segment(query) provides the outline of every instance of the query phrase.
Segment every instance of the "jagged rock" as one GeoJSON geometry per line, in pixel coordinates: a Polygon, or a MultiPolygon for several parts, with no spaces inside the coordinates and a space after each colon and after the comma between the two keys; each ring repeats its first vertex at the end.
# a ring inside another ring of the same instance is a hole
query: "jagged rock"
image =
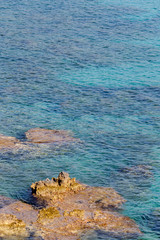
{"type": "Polygon", "coordinates": [[[31,186],[32,192],[38,201],[39,199],[45,201],[45,208],[39,211],[38,219],[36,223],[37,228],[40,228],[43,232],[43,236],[45,240],[51,239],[76,239],[80,236],[83,231],[90,229],[99,229],[104,230],[110,232],[115,232],[121,234],[127,233],[134,234],[134,233],[139,234],[140,230],[133,220],[127,217],[121,215],[114,211],[125,201],[114,189],[110,188],[96,187],[92,187],[76,182],[75,178],[71,179],[67,173],[61,172],[57,178],[47,179],[47,180],[34,183],[31,186]],[[55,238],[50,237],[54,234],[55,238]]]}
{"type": "Polygon", "coordinates": [[[14,215],[2,213],[0,215],[0,237],[13,236],[27,237],[28,236],[28,232],[26,230],[26,225],[23,221],[19,219],[14,215]]]}
{"type": "Polygon", "coordinates": [[[30,141],[32,143],[38,143],[36,144],[45,143],[50,143],[59,142],[57,143],[64,142],[72,142],[77,140],[71,136],[70,135],[68,131],[62,130],[51,130],[38,128],[34,128],[29,130],[25,133],[25,134],[28,141],[30,141]]]}
{"type": "Polygon", "coordinates": [[[22,239],[23,240],[27,237],[34,236],[34,239],[38,239],[51,240],[78,240],[83,233],[91,229],[94,230],[103,230],[108,232],[122,235],[125,234],[140,234],[140,230],[133,220],[128,217],[123,216],[115,211],[125,200],[112,188],[96,187],[91,187],[77,182],[75,178],[70,178],[68,173],[61,172],[57,178],[47,179],[44,181],[36,182],[31,185],[33,195],[37,200],[42,200],[41,202],[45,204],[42,209],[33,208],[33,206],[22,202],[1,197],[2,205],[0,209],[0,237],[6,237],[11,236],[12,240],[22,239]]]}
{"type": "Polygon", "coordinates": [[[31,185],[32,193],[37,197],[44,198],[46,201],[48,198],[49,202],[50,200],[55,201],[64,199],[66,196],[67,195],[71,194],[72,195],[81,190],[86,188],[86,186],[77,182],[76,182],[75,178],[73,178],[71,179],[67,173],[61,172],[58,177],[59,178],[54,178],[54,176],[51,180],[47,179],[44,181],[42,181],[36,182],[31,185]]]}

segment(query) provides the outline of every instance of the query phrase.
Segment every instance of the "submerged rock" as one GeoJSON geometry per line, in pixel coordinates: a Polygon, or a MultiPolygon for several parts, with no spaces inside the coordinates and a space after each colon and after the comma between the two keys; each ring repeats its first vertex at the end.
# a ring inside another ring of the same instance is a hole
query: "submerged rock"
{"type": "Polygon", "coordinates": [[[38,128],[34,128],[29,130],[25,133],[26,139],[20,141],[14,137],[9,136],[5,136],[1,134],[0,135],[0,150],[5,152],[6,151],[10,151],[14,152],[21,151],[28,151],[35,150],[39,151],[41,149],[38,147],[44,148],[48,146],[49,147],[53,146],[53,142],[61,146],[63,144],[75,142],[78,142],[79,140],[71,136],[71,134],[69,131],[61,130],[51,130],[38,128]]]}
{"type": "Polygon", "coordinates": [[[36,223],[37,227],[43,230],[43,235],[44,239],[77,239],[83,232],[89,229],[93,229],[95,230],[99,229],[104,230],[110,232],[115,232],[119,234],[127,234],[125,233],[134,234],[134,233],[139,234],[140,230],[133,220],[127,217],[121,215],[115,211],[125,200],[112,188],[95,187],[91,187],[77,182],[75,178],[71,179],[68,173],[61,172],[57,178],[48,179],[34,183],[31,186],[32,192],[37,201],[45,202],[45,208],[39,211],[38,218],[36,223]],[[53,232],[55,237],[53,238],[53,232]]]}
{"type": "Polygon", "coordinates": [[[36,144],[44,143],[65,142],[77,141],[76,140],[76,139],[71,136],[70,135],[68,131],[62,130],[51,130],[38,128],[34,128],[29,130],[25,133],[25,134],[28,141],[30,141],[32,143],[38,143],[36,144]]]}
{"type": "Polygon", "coordinates": [[[151,173],[152,168],[148,165],[135,165],[137,166],[127,167],[121,170],[124,173],[137,177],[145,177],[147,178],[152,177],[152,171],[151,173]]]}
{"type": "Polygon", "coordinates": [[[0,135],[0,149],[11,148],[16,148],[20,143],[20,141],[14,137],[6,136],[5,136],[1,134],[0,135]]]}

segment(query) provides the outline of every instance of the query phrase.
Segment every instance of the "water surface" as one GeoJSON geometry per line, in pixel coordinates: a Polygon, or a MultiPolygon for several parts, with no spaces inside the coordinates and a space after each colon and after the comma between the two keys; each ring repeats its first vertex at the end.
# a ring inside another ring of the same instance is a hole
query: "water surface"
{"type": "MultiPolygon", "coordinates": [[[[81,144],[58,146],[33,151],[0,153],[0,177],[1,181],[0,194],[10,197],[28,199],[29,193],[28,189],[33,181],[55,176],[62,170],[67,171],[73,176],[84,183],[96,186],[106,186],[114,187],[128,201],[123,207],[122,212],[135,220],[144,234],[139,240],[159,239],[160,233],[160,216],[157,211],[160,207],[160,171],[159,167],[160,157],[160,67],[160,1],[142,0],[128,1],[93,0],[83,1],[63,0],[29,1],[25,0],[17,1],[6,0],[0,2],[0,122],[0,133],[24,140],[24,132],[33,127],[38,127],[52,129],[63,129],[72,131],[76,137],[82,140],[81,144]]],[[[105,239],[116,239],[100,231],[81,238],[94,240],[105,239]]]]}

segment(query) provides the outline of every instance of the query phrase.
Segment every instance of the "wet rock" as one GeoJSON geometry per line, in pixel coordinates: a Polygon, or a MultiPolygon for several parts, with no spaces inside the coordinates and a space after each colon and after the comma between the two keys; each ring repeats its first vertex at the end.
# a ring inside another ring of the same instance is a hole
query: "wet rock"
{"type": "Polygon", "coordinates": [[[28,235],[28,233],[26,229],[26,225],[23,221],[19,219],[14,215],[2,213],[0,215],[0,237],[12,236],[23,237],[27,237],[28,235]]]}
{"type": "Polygon", "coordinates": [[[22,141],[19,140],[14,137],[6,136],[0,134],[0,150],[5,152],[6,151],[10,151],[14,152],[21,151],[30,151],[35,150],[39,151],[40,149],[37,147],[42,147],[53,146],[52,142],[53,143],[57,143],[55,144],[61,145],[65,143],[79,142],[79,140],[71,136],[71,134],[69,131],[61,130],[51,130],[38,128],[34,128],[29,130],[24,134],[26,135],[26,139],[25,139],[22,141]]]}
{"type": "Polygon", "coordinates": [[[6,136],[5,136],[1,134],[0,135],[0,149],[10,148],[14,148],[18,146],[19,143],[20,145],[20,141],[14,137],[6,136]]]}
{"type": "Polygon", "coordinates": [[[32,143],[38,143],[36,144],[45,143],[50,143],[59,142],[57,143],[64,142],[72,142],[77,140],[71,136],[70,135],[68,131],[62,130],[51,130],[38,128],[34,128],[29,130],[25,133],[25,134],[28,141],[32,143]]]}
{"type": "Polygon", "coordinates": [[[16,223],[13,223],[13,229],[11,229],[11,232],[9,237],[7,231],[7,226],[5,226],[6,231],[2,231],[2,234],[0,234],[0,238],[3,234],[7,239],[16,240],[25,240],[27,236],[28,237],[32,236],[31,240],[32,239],[42,239],[41,236],[41,231],[34,226],[34,224],[37,220],[38,216],[38,210],[33,208],[31,205],[27,204],[17,200],[10,199],[10,201],[8,197],[7,202],[8,200],[7,205],[3,206],[0,210],[0,216],[14,216],[10,219],[18,219],[19,223],[23,223],[21,225],[22,228],[18,227],[16,223]],[[14,232],[16,232],[17,230],[17,233],[14,232]]]}
{"type": "Polygon", "coordinates": [[[44,181],[40,181],[32,184],[31,186],[33,194],[37,200],[42,199],[46,202],[46,207],[39,211],[38,218],[36,226],[42,230],[44,239],[52,239],[53,234],[54,232],[55,239],[76,239],[85,231],[89,229],[93,229],[95,230],[99,229],[110,232],[122,233],[139,234],[140,230],[133,220],[127,217],[121,215],[115,211],[125,200],[112,188],[92,187],[77,182],[75,178],[71,179],[68,173],[61,172],[57,178],[48,179],[44,181]],[[114,209],[114,211],[111,211],[111,208],[114,209]]]}

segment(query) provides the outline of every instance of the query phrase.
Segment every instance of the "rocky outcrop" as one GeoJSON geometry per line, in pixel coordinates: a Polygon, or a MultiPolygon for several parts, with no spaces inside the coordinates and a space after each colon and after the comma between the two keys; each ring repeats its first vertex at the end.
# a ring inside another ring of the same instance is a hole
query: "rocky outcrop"
{"type": "Polygon", "coordinates": [[[79,140],[71,136],[71,134],[69,131],[61,130],[51,130],[38,128],[34,128],[29,130],[25,133],[26,139],[20,141],[14,137],[6,136],[0,134],[0,150],[29,150],[36,149],[38,145],[39,147],[41,144],[41,147],[48,144],[49,146],[53,143],[60,144],[76,142],[80,141],[79,140]]]}
{"type": "Polygon", "coordinates": [[[25,134],[28,141],[32,143],[38,143],[36,144],[45,143],[50,143],[59,142],[57,143],[64,142],[68,142],[77,140],[75,139],[71,136],[70,135],[68,131],[62,130],[51,130],[38,128],[35,128],[28,130],[25,134]]]}
{"type": "Polygon", "coordinates": [[[41,208],[36,208],[31,205],[4,197],[0,197],[1,206],[0,211],[0,238],[3,237],[14,240],[20,239],[21,240],[28,239],[41,240],[39,239],[48,240],[79,240],[83,232],[87,232],[90,230],[102,230],[122,237],[131,234],[140,234],[140,230],[133,220],[120,214],[116,211],[125,200],[112,188],[96,187],[91,187],[77,182],[75,178],[70,178],[68,173],[61,172],[57,178],[48,179],[31,184],[32,193],[38,204],[41,203],[41,208]]]}
{"type": "Polygon", "coordinates": [[[61,172],[58,177],[59,178],[54,178],[54,176],[51,180],[47,179],[45,181],[41,181],[33,183],[31,186],[32,192],[36,198],[42,199],[49,202],[53,202],[57,201],[62,200],[68,196],[71,195],[73,195],[81,190],[85,189],[86,187],[86,186],[77,182],[75,178],[70,178],[68,173],[62,172],[61,172]]]}
{"type": "Polygon", "coordinates": [[[91,187],[77,182],[75,178],[71,179],[67,173],[61,172],[57,178],[48,179],[44,181],[40,181],[32,184],[31,186],[32,192],[37,201],[45,202],[45,208],[39,211],[38,218],[36,223],[39,228],[43,230],[43,235],[44,239],[54,239],[50,237],[54,232],[55,239],[77,239],[78,235],[79,237],[83,231],[87,231],[89,229],[100,229],[105,231],[112,232],[120,234],[136,234],[141,233],[134,221],[127,217],[121,215],[115,211],[125,201],[115,190],[111,188],[95,187],[91,187]]]}

